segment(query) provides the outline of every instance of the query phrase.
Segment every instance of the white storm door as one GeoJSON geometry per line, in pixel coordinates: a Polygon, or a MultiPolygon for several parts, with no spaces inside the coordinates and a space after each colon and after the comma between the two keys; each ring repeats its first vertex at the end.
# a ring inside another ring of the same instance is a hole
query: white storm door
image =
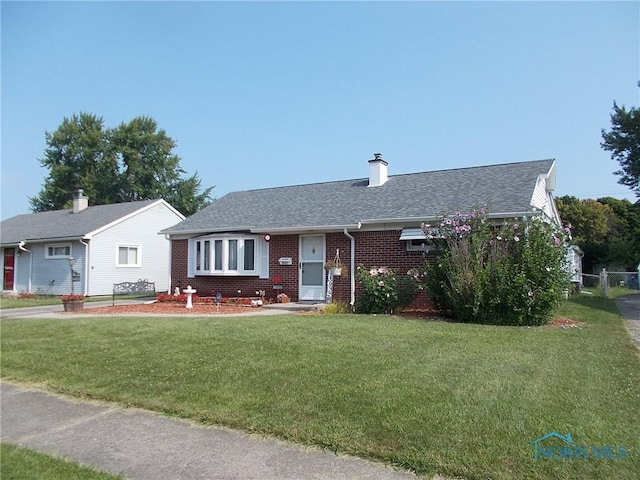
{"type": "Polygon", "coordinates": [[[300,235],[300,242],[299,285],[299,300],[325,301],[325,272],[324,268],[325,254],[325,239],[324,235],[300,235]]]}

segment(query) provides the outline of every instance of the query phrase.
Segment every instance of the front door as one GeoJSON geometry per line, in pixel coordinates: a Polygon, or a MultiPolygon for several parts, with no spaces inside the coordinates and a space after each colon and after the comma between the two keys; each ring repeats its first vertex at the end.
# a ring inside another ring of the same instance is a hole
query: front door
{"type": "Polygon", "coordinates": [[[14,278],[15,256],[15,248],[4,248],[4,269],[3,286],[3,290],[7,290],[12,291],[14,288],[14,278]]]}
{"type": "Polygon", "coordinates": [[[325,247],[325,239],[324,235],[300,235],[299,294],[299,300],[318,301],[324,301],[325,297],[325,277],[324,273],[325,247]]]}

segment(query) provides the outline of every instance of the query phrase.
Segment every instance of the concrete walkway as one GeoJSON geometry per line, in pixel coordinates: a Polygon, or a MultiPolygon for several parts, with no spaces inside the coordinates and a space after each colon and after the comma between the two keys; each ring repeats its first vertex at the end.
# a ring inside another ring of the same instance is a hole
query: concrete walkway
{"type": "MultiPolygon", "coordinates": [[[[60,318],[97,317],[89,312],[83,313],[83,311],[75,312],[64,312],[62,304],[20,308],[4,309],[0,309],[0,318],[60,318]]],[[[286,313],[293,313],[307,311],[312,311],[324,308],[327,304],[319,303],[290,302],[285,304],[277,303],[266,305],[258,309],[248,308],[246,313],[231,314],[231,313],[219,314],[226,316],[244,316],[267,315],[276,315],[286,313]]],[[[112,300],[107,301],[85,302],[84,310],[89,310],[93,308],[112,306],[112,300]]],[[[177,316],[174,314],[142,313],[128,313],[127,316],[145,316],[149,317],[170,316],[177,316]]],[[[137,304],[144,303],[146,300],[117,300],[116,305],[137,304]]],[[[180,316],[185,316],[189,315],[201,317],[202,314],[188,314],[180,314],[180,316]]],[[[215,312],[208,315],[215,316],[215,312]]],[[[114,316],[112,315],[101,315],[104,316],[114,316]]]]}
{"type": "Polygon", "coordinates": [[[616,299],[616,304],[621,313],[625,317],[626,321],[625,324],[636,346],[640,349],[640,293],[638,294],[630,295],[616,299]]]}
{"type": "Polygon", "coordinates": [[[189,422],[165,417],[137,409],[126,409],[94,403],[80,402],[3,382],[0,386],[0,416],[2,441],[69,458],[101,470],[123,475],[127,478],[144,480],[239,479],[245,480],[326,479],[416,480],[416,476],[374,462],[283,442],[272,438],[250,435],[228,429],[198,426],[189,422]]]}
{"type": "MultiPolygon", "coordinates": [[[[373,479],[388,480],[417,479],[415,475],[374,462],[283,442],[273,438],[251,435],[223,428],[199,426],[186,421],[165,417],[146,411],[86,402],[81,402],[44,392],[2,382],[0,386],[0,436],[2,441],[69,458],[101,470],[123,475],[127,478],[144,480],[237,479],[249,480],[316,479],[373,479]]],[[[62,305],[47,306],[2,310],[1,318],[70,318],[69,314],[63,312],[62,305]]],[[[250,311],[250,315],[269,315],[321,308],[321,305],[290,303],[250,311]]],[[[108,302],[87,302],[85,308],[112,305],[108,302]]],[[[74,312],[73,317],[83,316],[74,312]]]]}

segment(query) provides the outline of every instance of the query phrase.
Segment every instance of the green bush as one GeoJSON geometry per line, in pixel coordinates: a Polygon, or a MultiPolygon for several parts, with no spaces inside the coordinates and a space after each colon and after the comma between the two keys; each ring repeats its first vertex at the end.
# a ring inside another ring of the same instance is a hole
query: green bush
{"type": "Polygon", "coordinates": [[[392,313],[398,305],[397,279],[394,271],[385,267],[372,267],[368,269],[359,264],[357,271],[357,277],[359,282],[363,287],[364,293],[358,296],[356,303],[356,312],[361,313],[392,313]]]}
{"type": "Polygon", "coordinates": [[[348,314],[352,313],[352,308],[348,303],[340,302],[335,302],[326,305],[322,311],[325,314],[348,314]]]}
{"type": "Polygon", "coordinates": [[[381,313],[392,314],[398,309],[409,306],[421,288],[421,276],[416,269],[411,269],[405,276],[397,275],[394,270],[386,267],[373,267],[367,268],[360,264],[357,269],[357,279],[365,291],[357,297],[355,307],[357,313],[381,313]]]}
{"type": "Polygon", "coordinates": [[[464,215],[458,212],[443,219],[435,228],[429,225],[423,227],[442,250],[435,262],[427,265],[426,289],[437,308],[463,322],[490,324],[517,325],[540,325],[547,322],[561,299],[562,291],[568,288],[568,275],[565,267],[566,257],[565,237],[568,233],[568,229],[562,232],[538,216],[525,219],[508,221],[500,225],[491,225],[485,208],[464,215]]]}

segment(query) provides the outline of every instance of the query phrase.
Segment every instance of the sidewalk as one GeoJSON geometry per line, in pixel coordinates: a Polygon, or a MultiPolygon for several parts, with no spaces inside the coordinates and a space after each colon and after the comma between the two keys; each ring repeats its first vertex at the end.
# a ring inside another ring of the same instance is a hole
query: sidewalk
{"type": "Polygon", "coordinates": [[[127,479],[151,480],[232,479],[253,480],[359,479],[384,480],[416,480],[416,476],[381,464],[311,448],[306,448],[274,439],[215,427],[202,427],[186,421],[173,419],[137,409],[125,409],[93,403],[73,401],[44,392],[20,387],[2,382],[0,386],[0,401],[1,441],[69,458],[101,470],[124,475],[127,479]]]}
{"type": "MultiPolygon", "coordinates": [[[[57,304],[20,308],[0,309],[0,318],[69,318],[70,315],[64,313],[64,309],[62,303],[57,304]]],[[[84,307],[88,309],[92,308],[112,306],[112,300],[103,300],[105,301],[86,302],[84,307]]],[[[136,300],[122,300],[118,302],[119,305],[124,304],[134,304],[143,303],[146,299],[140,299],[136,300]]]]}
{"type": "Polygon", "coordinates": [[[620,312],[626,319],[625,324],[636,346],[640,349],[640,293],[616,299],[616,304],[620,312]]]}
{"type": "MultiPolygon", "coordinates": [[[[65,313],[62,304],[56,304],[43,306],[7,309],[0,309],[0,318],[74,318],[90,316],[95,316],[88,312],[86,313],[81,312],[65,313]]],[[[292,302],[283,304],[277,303],[265,305],[259,309],[250,309],[245,313],[239,313],[235,314],[227,313],[223,315],[228,316],[276,315],[285,312],[290,312],[312,311],[324,308],[325,304],[319,303],[292,302]]],[[[84,310],[89,310],[93,308],[112,306],[112,300],[105,300],[107,301],[85,302],[84,310]]],[[[139,299],[137,300],[118,300],[116,305],[135,304],[139,304],[150,300],[148,299],[139,299]]],[[[126,316],[176,316],[171,314],[140,314],[130,313],[126,316]]]]}

